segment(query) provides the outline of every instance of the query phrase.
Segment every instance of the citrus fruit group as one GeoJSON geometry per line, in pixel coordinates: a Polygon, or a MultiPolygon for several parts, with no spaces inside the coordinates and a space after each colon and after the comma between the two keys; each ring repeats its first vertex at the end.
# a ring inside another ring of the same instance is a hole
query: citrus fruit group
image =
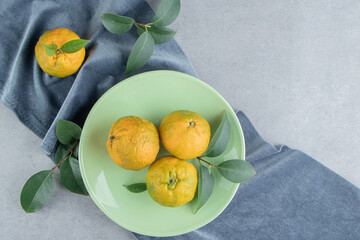
{"type": "Polygon", "coordinates": [[[68,29],[64,28],[55,28],[55,29],[47,31],[40,37],[35,47],[35,56],[38,63],[41,69],[46,73],[53,76],[60,77],[65,77],[73,74],[79,69],[82,64],[84,60],[85,54],[85,49],[83,48],[76,52],[72,53],[67,53],[59,51],[55,55],[49,56],[46,54],[44,45],[56,44],[59,50],[63,44],[72,40],[80,39],[78,35],[72,31],[68,29]]]}
{"type": "Polygon", "coordinates": [[[162,206],[171,207],[178,207],[192,200],[194,197],[197,187],[198,180],[196,168],[190,163],[184,160],[179,159],[173,156],[166,156],[158,159],[152,164],[148,170],[146,177],[146,183],[148,192],[152,198],[162,206]]]}
{"type": "Polygon", "coordinates": [[[200,114],[193,112],[185,110],[180,110],[169,114],[162,121],[159,128],[160,138],[163,145],[168,152],[177,157],[181,159],[192,159],[198,157],[206,151],[210,141],[211,134],[210,125],[200,114]]]}
{"type": "Polygon", "coordinates": [[[106,144],[108,152],[112,160],[124,169],[133,170],[139,170],[151,164],[155,160],[160,148],[159,143],[159,136],[156,128],[153,123],[145,119],[135,116],[127,116],[119,119],[113,124],[109,133],[107,142],[106,144]]]}

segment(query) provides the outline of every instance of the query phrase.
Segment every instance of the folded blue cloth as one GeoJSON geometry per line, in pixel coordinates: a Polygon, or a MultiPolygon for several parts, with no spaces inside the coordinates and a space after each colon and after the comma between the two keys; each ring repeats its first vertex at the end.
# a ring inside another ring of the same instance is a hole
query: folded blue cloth
{"type": "MultiPolygon", "coordinates": [[[[8,0],[2,2],[2,7],[0,11],[1,29],[0,43],[2,47],[0,54],[0,92],[3,103],[13,110],[26,126],[43,139],[42,146],[49,155],[53,156],[56,145],[55,126],[58,119],[67,119],[82,125],[89,111],[97,99],[112,86],[130,75],[124,75],[126,60],[137,37],[136,29],[132,29],[129,33],[118,35],[111,34],[102,27],[98,14],[108,12],[132,17],[141,23],[151,20],[154,14],[148,4],[144,0],[98,1],[94,0],[72,1],[46,1],[8,0]],[[78,73],[62,79],[47,75],[38,67],[34,54],[35,44],[42,33],[57,27],[65,27],[75,31],[82,39],[90,39],[91,43],[86,46],[86,61],[78,73]]],[[[202,228],[187,234],[169,239],[360,239],[360,190],[310,157],[299,151],[283,146],[277,149],[263,140],[243,113],[238,111],[237,115],[243,128],[247,149],[247,158],[255,167],[257,175],[248,182],[241,184],[234,199],[221,215],[212,222],[202,228]]],[[[196,76],[196,72],[176,42],[173,40],[168,43],[156,46],[154,53],[147,65],[131,75],[150,70],[161,69],[177,70],[196,76]]],[[[138,239],[156,239],[151,237],[135,234],[138,239]]]]}

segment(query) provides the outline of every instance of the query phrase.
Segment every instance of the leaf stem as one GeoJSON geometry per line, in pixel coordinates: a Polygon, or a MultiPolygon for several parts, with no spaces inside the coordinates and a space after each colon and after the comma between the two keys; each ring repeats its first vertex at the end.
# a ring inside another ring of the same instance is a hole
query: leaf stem
{"type": "Polygon", "coordinates": [[[216,167],[217,166],[203,159],[201,158],[203,157],[197,157],[197,159],[202,161],[206,163],[212,167],[216,167]]]}
{"type": "Polygon", "coordinates": [[[135,22],[135,23],[133,24],[142,26],[146,28],[150,28],[151,27],[151,23],[144,24],[135,22]]]}
{"type": "Polygon", "coordinates": [[[73,151],[78,143],[79,143],[79,140],[76,140],[75,142],[64,157],[58,164],[51,169],[51,171],[54,171],[57,167],[61,165],[61,164],[67,157],[72,155],[73,151]]]}

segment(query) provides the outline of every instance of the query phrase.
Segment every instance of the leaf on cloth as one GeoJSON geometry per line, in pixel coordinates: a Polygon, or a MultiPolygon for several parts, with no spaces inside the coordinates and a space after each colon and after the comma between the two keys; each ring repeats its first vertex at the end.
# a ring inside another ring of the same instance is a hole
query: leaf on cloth
{"type": "MultiPolygon", "coordinates": [[[[169,28],[164,27],[160,27],[152,26],[147,29],[154,39],[155,43],[156,44],[161,44],[169,41],[173,38],[176,33],[177,32],[169,28]]],[[[145,28],[145,27],[137,25],[136,24],[138,34],[140,35],[146,31],[145,28]]]]}
{"type": "Polygon", "coordinates": [[[129,56],[126,67],[126,74],[137,70],[146,64],[147,62],[150,58],[153,52],[155,45],[154,39],[148,31],[145,31],[145,32],[141,34],[139,38],[137,40],[129,56]]]}
{"type": "Polygon", "coordinates": [[[160,5],[157,11],[155,16],[152,21],[152,25],[157,26],[166,26],[170,24],[176,19],[179,14],[181,6],[180,0],[163,0],[160,5]]]}
{"type": "Polygon", "coordinates": [[[135,20],[129,17],[121,16],[113,14],[107,13],[103,13],[105,14],[100,14],[100,18],[105,28],[110,32],[116,34],[121,34],[126,32],[130,30],[132,26],[135,22],[135,20]]]}

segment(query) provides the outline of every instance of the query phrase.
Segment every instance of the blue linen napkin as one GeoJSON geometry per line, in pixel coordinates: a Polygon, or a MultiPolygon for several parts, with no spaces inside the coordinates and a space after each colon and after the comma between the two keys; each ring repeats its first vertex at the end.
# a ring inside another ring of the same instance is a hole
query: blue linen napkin
{"type": "MultiPolygon", "coordinates": [[[[82,125],[91,107],[100,96],[112,86],[130,75],[124,75],[126,60],[137,37],[135,29],[123,35],[114,35],[104,29],[97,14],[107,12],[133,17],[139,22],[151,20],[154,14],[148,4],[144,0],[100,1],[93,0],[73,1],[58,0],[54,1],[3,0],[0,12],[1,28],[0,43],[2,47],[0,54],[0,93],[2,102],[15,112],[20,120],[30,129],[43,139],[42,146],[47,153],[53,157],[56,146],[55,126],[58,119],[67,119],[82,125]],[[86,46],[86,61],[78,73],[62,79],[47,75],[38,67],[34,54],[35,44],[42,33],[57,27],[65,27],[75,31],[82,39],[90,39],[91,43],[86,46]]],[[[255,167],[257,175],[248,182],[241,184],[232,202],[219,217],[204,227],[190,233],[168,239],[360,239],[360,190],[310,157],[299,151],[283,146],[277,149],[263,140],[243,113],[238,111],[237,115],[243,128],[247,149],[247,158],[255,167]]],[[[177,70],[196,76],[196,72],[176,42],[173,40],[168,43],[156,46],[154,54],[147,65],[131,75],[146,71],[158,69],[177,70]]],[[[151,237],[135,234],[138,239],[157,239],[151,237]]]]}

